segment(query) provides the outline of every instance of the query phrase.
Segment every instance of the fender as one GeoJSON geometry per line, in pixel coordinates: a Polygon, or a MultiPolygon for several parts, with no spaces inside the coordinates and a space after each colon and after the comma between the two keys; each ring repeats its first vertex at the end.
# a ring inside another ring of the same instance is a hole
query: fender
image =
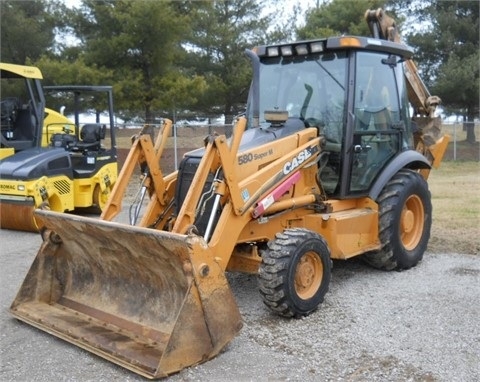
{"type": "Polygon", "coordinates": [[[427,159],[421,154],[414,150],[408,150],[401,153],[392,160],[382,172],[371,188],[368,195],[372,200],[376,200],[386,184],[401,168],[420,169],[430,169],[431,166],[427,159]]]}

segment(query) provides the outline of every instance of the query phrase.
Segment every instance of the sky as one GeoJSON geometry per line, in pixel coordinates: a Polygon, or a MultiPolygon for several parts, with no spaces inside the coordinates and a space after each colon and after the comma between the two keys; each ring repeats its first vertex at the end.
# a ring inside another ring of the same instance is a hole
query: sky
{"type": "Polygon", "coordinates": [[[70,8],[79,7],[81,3],[81,0],[63,0],[64,4],[65,4],[70,8]]]}
{"type": "MultiPolygon", "coordinates": [[[[275,0],[275,2],[278,6],[278,8],[284,7],[287,13],[281,17],[288,17],[288,11],[293,11],[294,5],[299,5],[303,11],[307,9],[315,6],[318,0],[275,0]]],[[[63,0],[66,5],[70,7],[77,7],[81,4],[81,0],[63,0]]],[[[298,24],[302,24],[304,20],[300,19],[298,24]]]]}
{"type": "MultiPolygon", "coordinates": [[[[279,3],[285,4],[288,8],[293,8],[294,5],[300,2],[299,0],[277,0],[278,4],[279,3]]],[[[81,2],[81,0],[64,0],[64,2],[67,6],[72,7],[78,6],[81,2]]],[[[301,1],[301,5],[307,7],[312,7],[316,5],[317,0],[304,0],[302,1],[301,1]]]]}

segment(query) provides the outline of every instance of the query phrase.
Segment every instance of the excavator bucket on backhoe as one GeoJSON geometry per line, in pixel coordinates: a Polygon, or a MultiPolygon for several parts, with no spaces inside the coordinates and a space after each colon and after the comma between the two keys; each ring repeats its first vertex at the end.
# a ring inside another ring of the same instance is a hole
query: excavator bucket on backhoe
{"type": "Polygon", "coordinates": [[[92,224],[92,219],[37,209],[36,214],[46,228],[43,234],[44,241],[11,307],[12,314],[19,319],[109,360],[148,378],[159,378],[214,357],[240,330],[242,323],[238,308],[222,269],[216,262],[202,238],[195,235],[184,235],[130,226],[99,220],[92,224]]]}

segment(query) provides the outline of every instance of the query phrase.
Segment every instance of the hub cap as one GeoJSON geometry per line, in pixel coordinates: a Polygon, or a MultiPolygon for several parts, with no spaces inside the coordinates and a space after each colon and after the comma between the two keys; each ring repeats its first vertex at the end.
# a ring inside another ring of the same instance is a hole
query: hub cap
{"type": "Polygon", "coordinates": [[[296,292],[300,298],[305,299],[313,297],[319,288],[321,284],[323,272],[323,265],[317,254],[313,252],[307,252],[300,260],[297,266],[295,276],[295,288],[296,292]]]}
{"type": "Polygon", "coordinates": [[[401,215],[400,224],[400,237],[404,247],[408,250],[413,250],[419,243],[421,239],[424,227],[424,223],[425,213],[421,199],[416,195],[411,195],[406,201],[401,215]]]}

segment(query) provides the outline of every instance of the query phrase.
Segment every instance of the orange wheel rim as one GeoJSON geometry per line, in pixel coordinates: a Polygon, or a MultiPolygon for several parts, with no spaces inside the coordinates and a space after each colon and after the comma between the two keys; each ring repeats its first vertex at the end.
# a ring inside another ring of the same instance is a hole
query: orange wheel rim
{"type": "Polygon", "coordinates": [[[320,287],[323,276],[323,265],[317,254],[313,252],[308,252],[302,256],[297,266],[295,274],[295,289],[298,296],[302,299],[308,299],[313,297],[320,287]]]}
{"type": "Polygon", "coordinates": [[[401,214],[400,223],[400,236],[402,244],[408,250],[413,250],[419,243],[423,234],[425,213],[421,199],[416,195],[411,195],[406,201],[401,214]]]}

